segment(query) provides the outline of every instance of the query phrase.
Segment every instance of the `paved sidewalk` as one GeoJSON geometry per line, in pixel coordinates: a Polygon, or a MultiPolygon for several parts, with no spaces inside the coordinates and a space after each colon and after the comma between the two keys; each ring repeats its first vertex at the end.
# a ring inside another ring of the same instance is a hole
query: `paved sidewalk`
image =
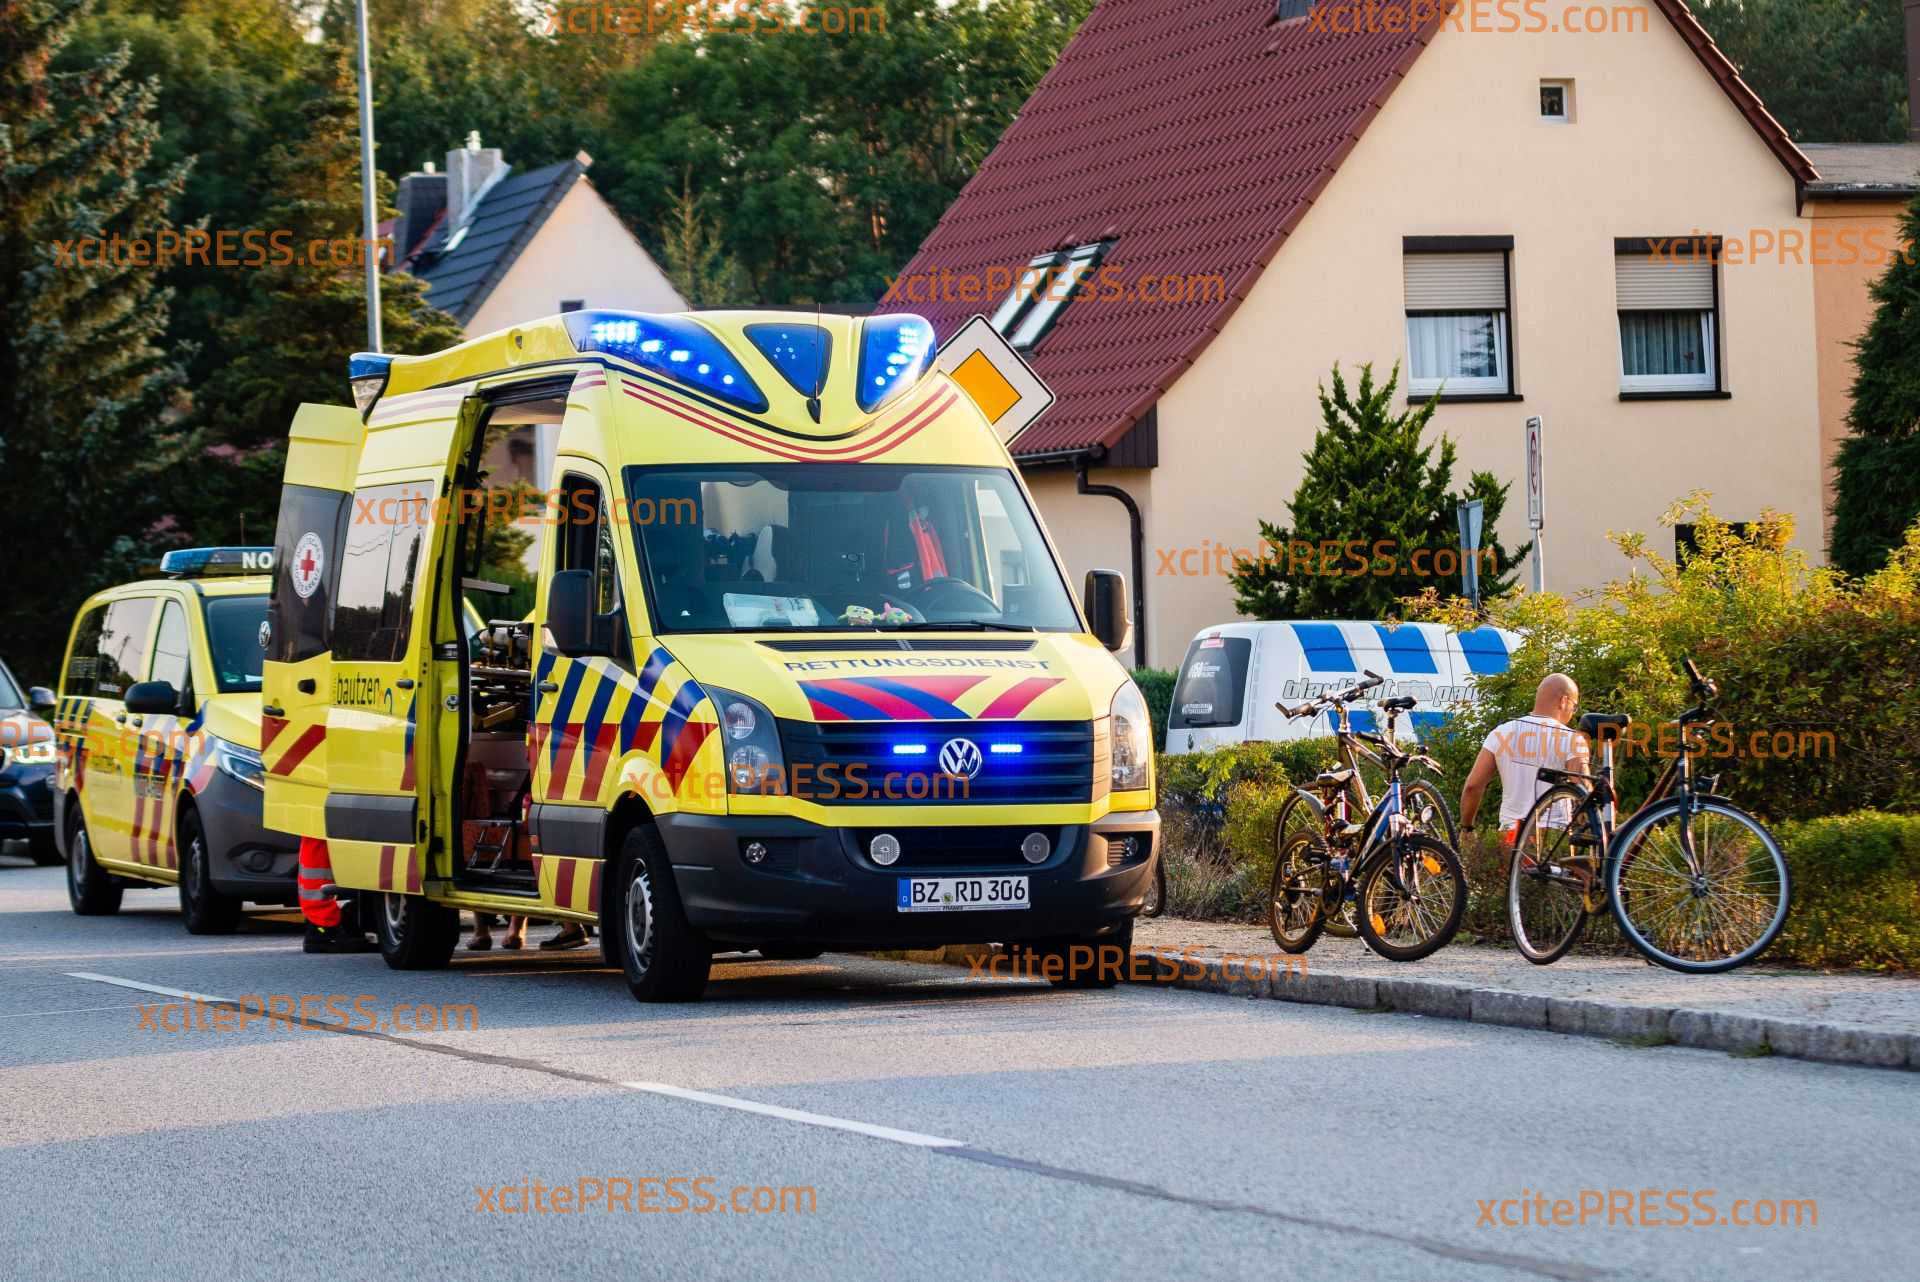
{"type": "Polygon", "coordinates": [[[1175,953],[1190,946],[1206,964],[1202,976],[1184,964],[1174,986],[1235,995],[1408,1013],[1598,1036],[1625,1037],[1747,1054],[1766,1054],[1920,1070],[1920,978],[1853,973],[1808,972],[1756,966],[1721,975],[1690,976],[1651,966],[1637,958],[1570,956],[1551,966],[1533,966],[1512,950],[1459,944],[1418,963],[1392,963],[1369,953],[1359,941],[1324,938],[1299,959],[1280,954],[1267,931],[1258,927],[1163,918],[1137,923],[1135,949],[1175,953]],[[1250,968],[1237,958],[1259,958],[1268,964],[1250,968]],[[1274,960],[1305,962],[1291,971],[1274,960]]]}

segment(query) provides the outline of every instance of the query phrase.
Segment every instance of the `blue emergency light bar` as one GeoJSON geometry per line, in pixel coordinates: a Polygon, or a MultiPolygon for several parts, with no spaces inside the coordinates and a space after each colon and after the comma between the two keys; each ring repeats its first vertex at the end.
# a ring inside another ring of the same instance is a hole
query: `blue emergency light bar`
{"type": "Polygon", "coordinates": [[[360,352],[349,357],[349,380],[355,405],[360,410],[363,420],[385,390],[390,374],[393,357],[387,354],[360,352]]]}
{"type": "Polygon", "coordinates": [[[160,559],[160,573],[168,577],[183,579],[270,574],[274,566],[274,549],[270,547],[207,547],[171,550],[160,559]]]}
{"type": "Polygon", "coordinates": [[[563,314],[562,319],[577,352],[600,353],[615,357],[751,413],[764,413],[770,406],[763,392],[721,340],[698,323],[686,317],[618,311],[581,310],[563,314]]]}
{"type": "Polygon", "coordinates": [[[917,382],[929,367],[935,351],[934,332],[929,322],[919,316],[901,313],[872,317],[862,325],[855,397],[861,409],[870,412],[917,382]]]}

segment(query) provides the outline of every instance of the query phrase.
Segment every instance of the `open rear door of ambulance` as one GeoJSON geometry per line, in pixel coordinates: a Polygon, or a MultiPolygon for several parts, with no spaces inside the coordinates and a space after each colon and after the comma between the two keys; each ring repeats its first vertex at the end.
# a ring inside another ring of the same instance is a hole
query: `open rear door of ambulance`
{"type": "Polygon", "coordinates": [[[267,827],[293,835],[324,838],[328,783],[326,738],[331,704],[332,614],[364,431],[360,411],[346,406],[302,404],[291,428],[275,542],[274,587],[263,628],[264,659],[261,747],[265,776],[264,821],[267,827]]]}

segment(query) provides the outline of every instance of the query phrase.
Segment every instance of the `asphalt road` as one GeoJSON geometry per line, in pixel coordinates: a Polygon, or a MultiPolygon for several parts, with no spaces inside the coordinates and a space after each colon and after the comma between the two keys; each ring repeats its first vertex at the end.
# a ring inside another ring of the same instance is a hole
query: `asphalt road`
{"type": "Polygon", "coordinates": [[[962,970],[830,955],[816,962],[721,964],[702,1005],[640,1007],[593,952],[461,955],[445,972],[394,973],[376,956],[304,957],[290,916],[255,914],[230,938],[188,937],[170,891],[130,892],[118,918],[72,917],[59,871],[0,856],[0,1273],[17,1278],[453,1278],[890,1279],[931,1277],[1085,1279],[1869,1279],[1910,1277],[1920,1249],[1920,1099],[1913,1074],[1595,1041],[1521,1030],[1144,989],[1058,994],[1038,983],[974,981],[962,970]],[[341,995],[331,1028],[188,1029],[166,997],[126,983],[230,999],[341,995]],[[1631,1224],[1623,1201],[1579,1224],[1485,1224],[1482,1213],[1521,1218],[1521,1199],[1603,1200],[1616,1188],[1656,1220],[1792,1214],[1771,1202],[1812,1200],[1818,1221],[1769,1227],[1631,1224]],[[515,1209],[586,1179],[629,1205],[515,1209]],[[404,1023],[427,1023],[414,1007],[470,1006],[478,1028],[425,1032],[393,1027],[395,1004],[404,1023]]]}

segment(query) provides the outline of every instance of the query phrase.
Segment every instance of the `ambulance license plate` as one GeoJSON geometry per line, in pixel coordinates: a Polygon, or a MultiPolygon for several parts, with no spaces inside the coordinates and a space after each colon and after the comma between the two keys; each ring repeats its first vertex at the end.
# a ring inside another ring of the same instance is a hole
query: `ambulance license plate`
{"type": "Polygon", "coordinates": [[[945,912],[979,910],[1016,910],[1030,907],[1029,878],[1025,876],[898,878],[898,908],[902,912],[945,912]]]}

